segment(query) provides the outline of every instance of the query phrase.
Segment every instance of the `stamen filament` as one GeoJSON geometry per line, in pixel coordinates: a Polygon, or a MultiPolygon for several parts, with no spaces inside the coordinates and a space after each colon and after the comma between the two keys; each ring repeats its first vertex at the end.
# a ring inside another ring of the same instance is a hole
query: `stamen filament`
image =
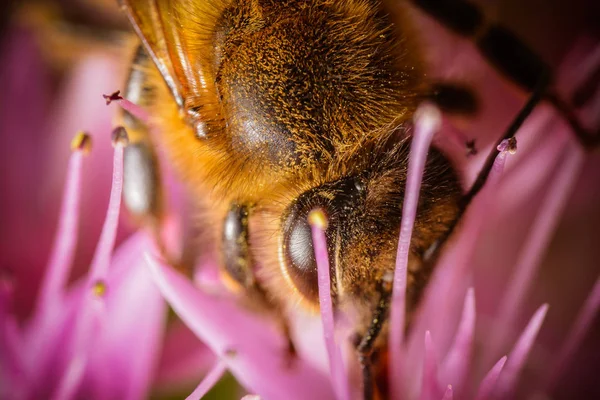
{"type": "Polygon", "coordinates": [[[403,350],[406,304],[406,286],[408,258],[413,227],[415,221],[420,189],[429,147],[434,134],[439,128],[441,124],[441,115],[438,109],[431,105],[425,103],[417,111],[415,115],[415,132],[412,140],[402,216],[393,283],[392,304],[390,312],[390,329],[389,350],[391,359],[390,374],[391,390],[397,397],[401,397],[402,383],[401,385],[403,350]]]}
{"type": "Polygon", "coordinates": [[[122,108],[130,113],[141,121],[146,124],[150,124],[150,117],[148,113],[144,109],[138,105],[124,98],[118,102],[122,108]]]}
{"type": "Polygon", "coordinates": [[[113,162],[113,175],[111,191],[107,214],[93,260],[86,281],[86,286],[88,290],[84,292],[82,301],[76,315],[73,345],[69,350],[71,354],[71,358],[62,377],[53,399],[60,400],[67,400],[74,397],[83,377],[88,358],[89,348],[92,342],[94,330],[102,321],[102,316],[104,309],[104,297],[106,293],[106,282],[108,270],[116,238],[120,208],[123,179],[123,150],[126,142],[124,137],[122,128],[117,128],[113,134],[114,149],[113,162]]]}
{"type": "Polygon", "coordinates": [[[215,385],[221,378],[227,369],[226,365],[222,360],[218,360],[212,368],[207,374],[196,388],[185,400],[198,400],[204,397],[215,385]]]}
{"type": "MultiPolygon", "coordinates": [[[[107,213],[95,254],[90,267],[89,277],[90,287],[97,282],[106,280],[109,265],[116,239],[118,224],[119,220],[123,183],[123,157],[125,141],[120,134],[115,142],[114,148],[112,185],[107,213]]],[[[122,132],[122,128],[116,128],[116,131],[122,132]]]]}
{"type": "MultiPolygon", "coordinates": [[[[80,210],[82,167],[82,162],[87,146],[78,146],[74,148],[69,160],[61,208],[59,217],[58,228],[43,282],[37,305],[38,311],[46,308],[55,300],[60,298],[59,294],[67,281],[75,253],[78,237],[77,232],[80,210]]],[[[80,143],[89,142],[89,136],[84,133],[79,133],[74,140],[80,143]]]]}
{"type": "Polygon", "coordinates": [[[102,95],[106,101],[106,105],[110,104],[114,101],[118,101],[120,106],[126,111],[144,123],[144,124],[149,125],[150,119],[149,115],[143,108],[136,104],[121,96],[120,90],[119,90],[109,95],[102,95]]]}
{"type": "Polygon", "coordinates": [[[334,383],[334,389],[339,399],[350,399],[348,383],[341,355],[340,347],[335,338],[335,325],[331,292],[331,286],[329,259],[325,230],[327,226],[327,219],[323,211],[316,209],[309,214],[309,222],[311,227],[313,243],[318,272],[318,279],[319,301],[323,330],[329,361],[330,370],[334,383]]]}

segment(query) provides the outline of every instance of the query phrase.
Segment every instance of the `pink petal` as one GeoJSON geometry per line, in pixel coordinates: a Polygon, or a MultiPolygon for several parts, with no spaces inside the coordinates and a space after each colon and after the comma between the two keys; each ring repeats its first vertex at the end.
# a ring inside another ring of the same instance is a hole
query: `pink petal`
{"type": "Polygon", "coordinates": [[[182,319],[218,356],[222,358],[234,376],[250,391],[268,398],[304,399],[309,398],[334,398],[332,388],[326,378],[300,359],[295,360],[292,367],[287,367],[286,343],[282,336],[275,331],[273,326],[259,317],[240,310],[233,299],[209,296],[193,286],[191,282],[170,268],[161,266],[149,256],[148,262],[155,281],[165,298],[182,319]]]}
{"type": "Polygon", "coordinates": [[[23,346],[21,334],[22,332],[15,317],[9,314],[4,310],[0,309],[0,398],[9,398],[9,394],[17,397],[17,393],[12,392],[10,388],[19,388],[22,384],[24,376],[24,369],[22,357],[23,346]]]}
{"type": "Polygon", "coordinates": [[[452,385],[448,385],[443,397],[442,396],[442,400],[453,400],[454,395],[453,394],[453,390],[452,385]]]}
{"type": "Polygon", "coordinates": [[[0,211],[0,238],[0,253],[3,257],[0,261],[0,274],[11,273],[16,289],[13,300],[13,306],[16,317],[21,319],[33,308],[38,286],[41,280],[43,266],[47,261],[47,257],[55,231],[54,226],[43,222],[52,219],[44,209],[39,195],[42,179],[45,175],[44,162],[47,158],[45,145],[49,134],[43,127],[44,119],[48,113],[50,82],[44,68],[44,64],[33,33],[25,29],[7,27],[0,41],[0,82],[5,100],[0,108],[0,188],[2,195],[0,211]],[[35,246],[31,246],[32,232],[35,232],[35,246]]]}
{"type": "Polygon", "coordinates": [[[185,383],[198,381],[215,362],[215,356],[208,347],[201,342],[190,329],[180,321],[170,323],[166,333],[162,354],[157,373],[154,379],[154,386],[167,389],[171,387],[180,386],[185,383]]]}
{"type": "MultiPolygon", "coordinates": [[[[421,309],[415,320],[413,335],[410,339],[405,357],[414,363],[423,358],[423,342],[419,338],[428,328],[441,337],[442,344],[450,341],[459,317],[460,308],[473,266],[471,258],[479,238],[480,232],[486,220],[489,204],[502,176],[508,152],[503,150],[497,156],[492,170],[484,187],[465,214],[465,221],[455,244],[444,253],[427,288],[421,309]]],[[[420,381],[419,374],[421,369],[415,366],[406,370],[408,383],[412,383],[409,392],[414,394],[420,381]]],[[[441,342],[436,338],[436,343],[441,342]]]]}
{"type": "Polygon", "coordinates": [[[78,397],[105,399],[117,398],[127,400],[147,397],[155,375],[162,346],[166,321],[166,304],[148,271],[143,254],[148,251],[156,251],[155,247],[145,233],[138,233],[118,248],[106,280],[106,293],[105,297],[106,311],[103,317],[103,327],[93,338],[93,346],[89,351],[89,359],[86,374],[78,397]],[[134,261],[127,259],[125,252],[131,252],[135,257],[134,261]]]}
{"type": "Polygon", "coordinates": [[[438,380],[438,368],[437,359],[433,342],[429,331],[426,331],[424,344],[425,350],[425,357],[423,365],[422,383],[420,399],[423,400],[436,400],[440,398],[440,390],[438,380]]]}
{"type": "Polygon", "coordinates": [[[76,319],[84,293],[81,289],[72,291],[68,295],[63,297],[60,302],[38,318],[34,318],[25,328],[23,335],[23,344],[22,348],[24,364],[25,381],[29,384],[24,388],[30,397],[38,397],[43,393],[53,393],[67,366],[72,355],[72,345],[75,333],[76,319]]]}
{"type": "Polygon", "coordinates": [[[496,384],[501,373],[507,360],[507,356],[503,356],[492,368],[486,375],[480,384],[476,398],[476,400],[485,400],[490,398],[496,386],[496,384]]]}
{"type": "Polygon", "coordinates": [[[92,293],[85,293],[84,298],[77,316],[74,331],[73,341],[69,349],[64,349],[65,356],[68,357],[68,362],[52,398],[54,400],[68,400],[74,398],[84,374],[88,360],[89,349],[92,348],[93,343],[92,339],[94,331],[98,329],[102,330],[102,322],[105,306],[102,299],[91,298],[92,293]]]}
{"type": "Polygon", "coordinates": [[[462,388],[468,376],[474,342],[475,318],[476,318],[474,288],[469,289],[465,298],[461,320],[453,343],[447,355],[443,365],[443,381],[452,383],[455,392],[462,388]]]}
{"type": "Polygon", "coordinates": [[[547,376],[546,384],[547,392],[550,392],[559,380],[561,374],[565,371],[567,367],[571,366],[571,362],[575,352],[583,340],[600,308],[600,277],[596,282],[593,289],[579,313],[564,343],[553,361],[553,369],[547,376]]]}
{"type": "Polygon", "coordinates": [[[521,371],[532,347],[546,315],[548,309],[548,305],[542,305],[536,312],[523,332],[509,355],[501,375],[499,376],[496,388],[496,393],[499,393],[501,398],[510,398],[510,394],[514,391],[521,371]]]}
{"type": "Polygon", "coordinates": [[[531,284],[547,248],[561,216],[583,165],[584,155],[577,145],[573,143],[567,147],[565,157],[552,186],[547,194],[542,204],[526,241],[523,245],[517,262],[514,268],[515,274],[509,283],[502,300],[497,323],[490,341],[490,354],[496,354],[503,343],[508,334],[508,330],[513,326],[522,302],[531,284]]]}

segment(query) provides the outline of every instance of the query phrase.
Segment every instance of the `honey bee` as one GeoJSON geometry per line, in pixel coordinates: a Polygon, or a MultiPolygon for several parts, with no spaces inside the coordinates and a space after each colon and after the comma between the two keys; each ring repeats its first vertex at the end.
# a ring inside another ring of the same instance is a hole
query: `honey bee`
{"type": "MultiPolygon", "coordinates": [[[[219,250],[222,273],[230,289],[243,293],[244,304],[281,320],[284,327],[286,310],[299,304],[313,310],[318,309],[317,270],[307,216],[316,207],[323,209],[330,220],[326,232],[330,256],[332,300],[336,309],[355,315],[356,345],[366,360],[385,348],[386,317],[390,294],[386,281],[393,272],[399,231],[413,117],[418,105],[426,100],[437,101],[442,109],[468,112],[475,107],[469,92],[427,80],[417,34],[402,6],[378,0],[119,0],[140,40],[124,94],[127,99],[147,109],[160,138],[150,137],[150,127],[125,110],[120,121],[128,131],[131,143],[125,154],[125,200],[131,212],[140,218],[160,221],[164,209],[154,145],[165,146],[168,158],[199,204],[208,238],[219,250]]],[[[457,173],[441,151],[432,147],[427,162],[409,260],[407,312],[413,312],[434,265],[424,256],[447,238],[477,187],[477,183],[465,197],[457,173]]],[[[472,10],[461,1],[426,2],[422,5],[463,35],[479,34],[481,48],[497,61],[499,70],[534,92],[529,109],[538,102],[547,85],[544,66],[503,30],[482,28],[478,18],[455,18],[443,10],[457,3],[472,10]],[[496,54],[507,43],[528,56],[526,68],[516,71],[496,54]]],[[[375,390],[385,397],[385,390],[365,378],[364,398],[371,398],[375,390]]],[[[375,362],[375,377],[383,368],[375,362]]],[[[485,170],[478,182],[485,180],[485,170]]]]}

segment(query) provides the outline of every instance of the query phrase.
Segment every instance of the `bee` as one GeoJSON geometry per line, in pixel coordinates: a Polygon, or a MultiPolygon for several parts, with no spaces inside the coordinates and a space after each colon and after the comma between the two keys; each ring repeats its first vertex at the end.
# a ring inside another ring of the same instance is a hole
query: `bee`
{"type": "MultiPolygon", "coordinates": [[[[327,240],[330,259],[332,300],[336,310],[354,316],[355,345],[368,365],[373,360],[376,376],[383,375],[376,355],[386,350],[386,317],[390,300],[389,275],[393,274],[412,131],[412,118],[419,104],[430,99],[449,112],[472,112],[477,103],[468,90],[427,80],[418,35],[401,3],[371,0],[119,0],[140,40],[123,96],[148,110],[153,128],[125,110],[120,118],[132,142],[125,152],[125,201],[132,214],[143,220],[161,221],[164,206],[155,146],[160,145],[202,211],[203,241],[217,247],[223,279],[231,289],[242,294],[243,304],[278,319],[286,330],[285,313],[297,304],[314,311],[318,309],[317,270],[307,218],[310,211],[320,207],[328,216],[327,240]],[[149,135],[152,128],[161,133],[158,138],[149,135]]],[[[451,161],[437,148],[430,149],[410,251],[407,292],[407,313],[413,312],[434,266],[426,257],[448,237],[471,199],[485,181],[490,164],[466,195],[451,161]]],[[[485,25],[479,12],[467,2],[459,1],[417,2],[462,36],[477,36],[482,50],[499,70],[535,94],[504,136],[511,137],[522,121],[547,91],[546,66],[505,30],[485,25]],[[523,65],[516,66],[501,57],[507,47],[523,55],[523,65]]],[[[384,385],[375,385],[367,365],[364,386],[365,398],[372,398],[374,391],[385,397],[384,385]]]]}

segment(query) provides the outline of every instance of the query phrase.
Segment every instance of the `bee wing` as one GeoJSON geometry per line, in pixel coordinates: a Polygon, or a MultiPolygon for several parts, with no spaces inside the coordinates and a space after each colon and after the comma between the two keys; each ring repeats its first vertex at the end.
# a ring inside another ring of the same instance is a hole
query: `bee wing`
{"type": "Polygon", "coordinates": [[[183,0],[120,0],[121,6],[141,40],[146,50],[154,62],[179,106],[187,111],[194,105],[206,90],[203,84],[206,80],[200,60],[193,60],[193,65],[189,58],[189,45],[184,34],[185,28],[185,13],[187,1],[183,0]]]}

